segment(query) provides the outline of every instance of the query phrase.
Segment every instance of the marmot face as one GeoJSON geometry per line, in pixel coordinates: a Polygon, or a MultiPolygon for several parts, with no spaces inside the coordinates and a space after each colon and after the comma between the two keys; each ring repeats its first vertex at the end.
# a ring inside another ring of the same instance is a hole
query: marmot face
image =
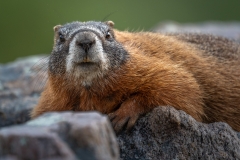
{"type": "Polygon", "coordinates": [[[118,67],[126,61],[128,53],[124,49],[115,39],[113,30],[112,28],[114,24],[111,21],[103,23],[104,22],[90,22],[83,23],[85,22],[75,22],[66,24],[62,26],[59,25],[54,27],[55,35],[55,42],[54,47],[52,53],[50,57],[49,66],[49,71],[55,75],[65,76],[68,77],[75,78],[78,83],[80,82],[83,85],[91,85],[92,80],[98,77],[104,76],[108,71],[118,67]]]}

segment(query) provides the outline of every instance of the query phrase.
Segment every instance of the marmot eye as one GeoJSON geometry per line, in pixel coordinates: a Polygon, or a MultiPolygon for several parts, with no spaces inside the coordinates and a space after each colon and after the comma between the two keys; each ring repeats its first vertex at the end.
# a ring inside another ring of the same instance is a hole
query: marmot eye
{"type": "Polygon", "coordinates": [[[110,32],[108,31],[106,35],[106,39],[109,39],[111,36],[110,32]]]}
{"type": "Polygon", "coordinates": [[[60,33],[59,34],[59,38],[61,42],[65,42],[65,40],[64,36],[60,33]]]}

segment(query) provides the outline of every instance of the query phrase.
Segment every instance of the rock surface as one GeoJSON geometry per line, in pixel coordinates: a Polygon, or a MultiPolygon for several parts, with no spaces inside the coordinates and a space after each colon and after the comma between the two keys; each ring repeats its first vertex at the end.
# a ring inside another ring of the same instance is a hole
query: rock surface
{"type": "Polygon", "coordinates": [[[121,158],[125,160],[130,160],[134,159],[147,160],[172,159],[190,159],[194,160],[199,159],[224,159],[228,160],[233,159],[240,159],[240,138],[239,133],[235,132],[228,124],[220,122],[209,124],[205,124],[197,122],[193,118],[182,111],[178,111],[171,107],[158,107],[146,116],[141,118],[130,133],[123,132],[118,135],[118,140],[121,153],[121,158]]]}
{"type": "Polygon", "coordinates": [[[46,67],[44,67],[44,63],[46,63],[46,56],[34,56],[23,59],[20,59],[12,63],[4,65],[0,65],[0,128],[6,126],[23,123],[30,119],[29,113],[32,108],[36,105],[41,92],[43,87],[41,83],[45,82],[47,77],[46,72],[46,67]]]}
{"type": "Polygon", "coordinates": [[[165,32],[169,33],[169,32],[173,33],[176,32],[195,33],[200,33],[211,34],[219,36],[221,36],[240,42],[240,22],[222,22],[214,21],[198,23],[188,23],[182,24],[174,22],[169,22],[162,22],[152,28],[152,31],[157,32],[161,32],[165,33],[165,32]]]}
{"type": "Polygon", "coordinates": [[[98,113],[81,113],[66,112],[62,113],[47,113],[40,117],[18,126],[6,127],[0,130],[0,158],[2,157],[6,158],[10,156],[16,159],[32,159],[37,160],[42,159],[47,160],[45,159],[72,160],[78,159],[85,160],[115,160],[119,159],[119,151],[115,135],[107,118],[108,117],[103,116],[98,113]]]}

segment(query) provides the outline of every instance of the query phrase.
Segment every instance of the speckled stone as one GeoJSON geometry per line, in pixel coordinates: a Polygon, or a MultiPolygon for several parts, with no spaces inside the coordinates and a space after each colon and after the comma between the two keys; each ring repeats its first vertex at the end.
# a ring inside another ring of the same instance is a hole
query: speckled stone
{"type": "Polygon", "coordinates": [[[115,160],[119,159],[119,149],[114,132],[107,117],[95,112],[86,112],[82,113],[76,112],[65,112],[57,113],[53,112],[51,113],[47,113],[22,125],[7,127],[0,129],[0,157],[16,157],[20,159],[30,159],[39,160],[46,159],[51,160],[55,159],[62,160],[100,160],[115,160]]]}
{"type": "Polygon", "coordinates": [[[206,124],[198,122],[183,111],[178,111],[172,107],[163,107],[156,107],[152,112],[141,118],[130,133],[123,132],[118,135],[118,140],[122,159],[127,160],[133,160],[137,159],[141,160],[178,159],[182,160],[189,159],[193,160],[200,159],[204,160],[209,159],[224,159],[228,160],[235,159],[240,159],[240,144],[239,133],[234,131],[228,124],[220,122],[210,124],[206,124]]]}

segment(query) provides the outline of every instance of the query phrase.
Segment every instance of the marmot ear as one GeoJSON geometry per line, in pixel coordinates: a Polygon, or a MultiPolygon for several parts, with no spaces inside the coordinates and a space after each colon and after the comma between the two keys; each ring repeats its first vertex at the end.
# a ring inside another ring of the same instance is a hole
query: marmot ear
{"type": "Polygon", "coordinates": [[[58,29],[62,26],[61,25],[57,25],[53,27],[53,29],[55,32],[59,30],[58,29]]]}
{"type": "Polygon", "coordinates": [[[105,23],[112,28],[114,27],[114,22],[112,21],[106,21],[105,23]]]}

